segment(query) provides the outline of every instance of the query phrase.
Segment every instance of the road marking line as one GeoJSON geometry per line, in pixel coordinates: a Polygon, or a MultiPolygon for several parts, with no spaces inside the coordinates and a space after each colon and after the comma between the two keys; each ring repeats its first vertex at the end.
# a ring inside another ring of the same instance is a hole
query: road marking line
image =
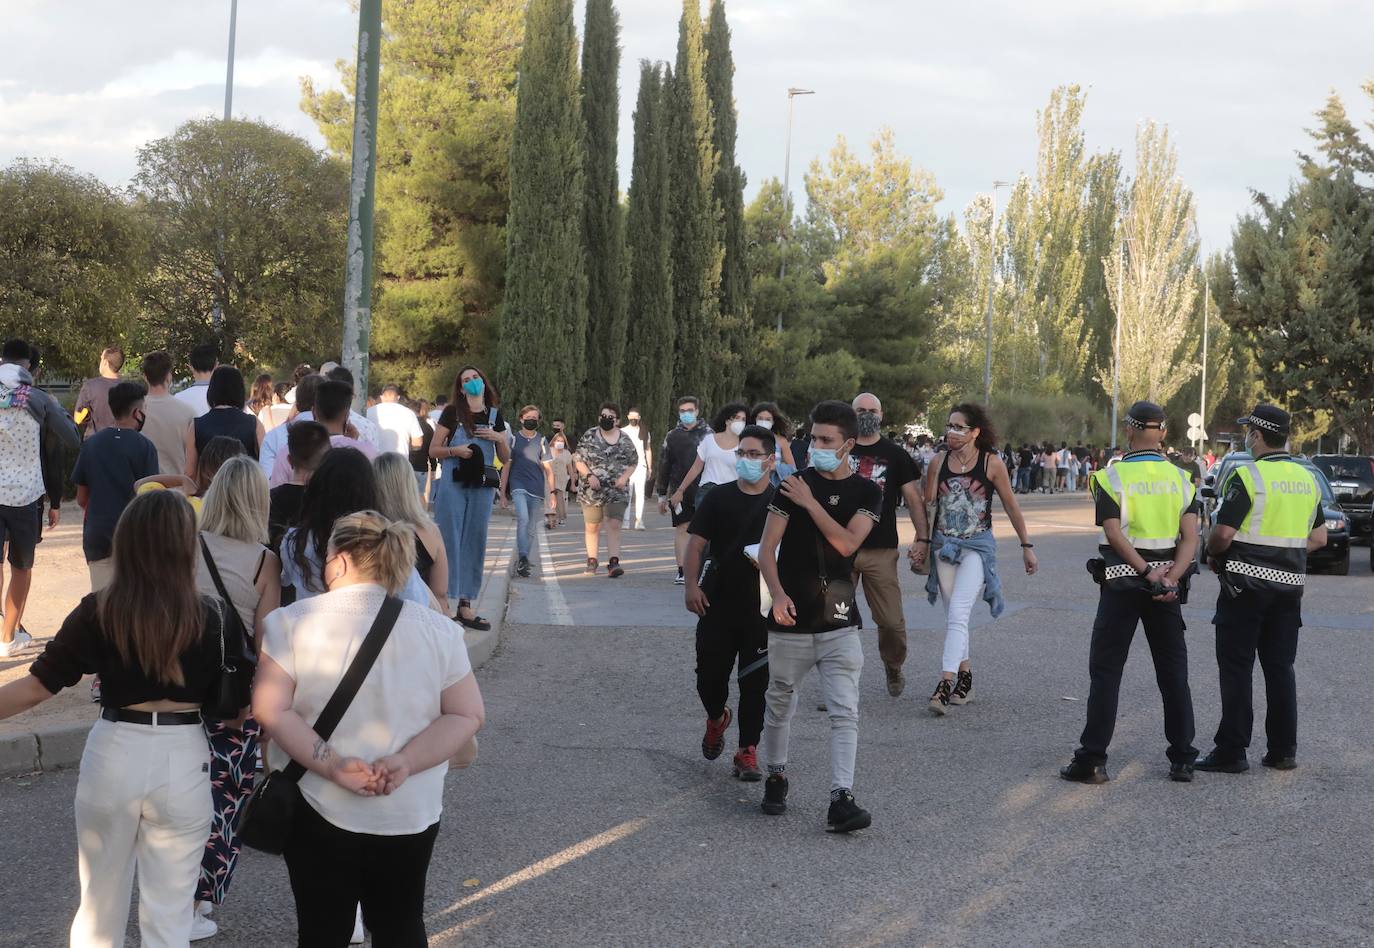
{"type": "Polygon", "coordinates": [[[540,529],[539,534],[540,558],[540,574],[542,586],[545,596],[548,615],[547,625],[571,626],[575,625],[566,599],[561,590],[548,538],[548,530],[540,529]]]}

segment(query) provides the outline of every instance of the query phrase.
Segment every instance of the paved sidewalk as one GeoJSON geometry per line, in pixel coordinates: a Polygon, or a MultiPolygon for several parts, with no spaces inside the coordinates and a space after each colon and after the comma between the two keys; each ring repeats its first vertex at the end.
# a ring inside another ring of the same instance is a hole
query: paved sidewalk
{"type": "MultiPolygon", "coordinates": [[[[88,678],[76,686],[62,692],[30,711],[0,722],[0,775],[20,774],[77,765],[84,747],[86,735],[96,715],[88,678]]],[[[36,646],[13,659],[0,661],[0,685],[23,677],[47,641],[56,633],[65,617],[89,591],[89,582],[80,544],[80,522],[58,526],[41,544],[23,626],[35,636],[36,646]]],[[[495,510],[489,532],[486,569],[476,611],[493,622],[488,632],[466,631],[465,637],[474,668],[482,667],[495,653],[505,615],[516,532],[513,512],[495,510]]]]}

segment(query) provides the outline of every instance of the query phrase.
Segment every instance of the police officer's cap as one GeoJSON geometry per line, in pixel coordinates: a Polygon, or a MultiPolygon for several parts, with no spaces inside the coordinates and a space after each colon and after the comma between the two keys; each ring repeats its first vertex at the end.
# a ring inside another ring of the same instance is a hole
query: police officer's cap
{"type": "Polygon", "coordinates": [[[1125,423],[1130,427],[1141,430],[1151,427],[1163,427],[1165,423],[1165,413],[1162,407],[1150,401],[1140,400],[1131,405],[1126,414],[1125,423]]]}
{"type": "Polygon", "coordinates": [[[1291,420],[1289,413],[1271,404],[1261,403],[1255,406],[1250,413],[1237,419],[1237,424],[1254,427],[1275,434],[1290,434],[1291,420]]]}

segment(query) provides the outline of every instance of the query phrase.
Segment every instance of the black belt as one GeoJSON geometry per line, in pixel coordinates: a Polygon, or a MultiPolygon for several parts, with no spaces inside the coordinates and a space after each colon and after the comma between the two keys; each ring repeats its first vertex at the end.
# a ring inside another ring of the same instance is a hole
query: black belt
{"type": "Polygon", "coordinates": [[[160,726],[173,725],[200,725],[202,721],[201,713],[197,711],[185,711],[151,712],[128,709],[102,708],[101,717],[108,721],[160,726]]]}

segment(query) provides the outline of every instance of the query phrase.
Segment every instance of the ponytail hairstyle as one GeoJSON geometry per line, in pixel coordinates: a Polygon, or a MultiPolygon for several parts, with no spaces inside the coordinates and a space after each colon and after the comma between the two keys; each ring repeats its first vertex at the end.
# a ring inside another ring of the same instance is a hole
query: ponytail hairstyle
{"type": "Polygon", "coordinates": [[[972,427],[980,429],[975,443],[979,451],[997,453],[997,434],[985,407],[974,403],[962,403],[955,406],[950,410],[950,414],[958,413],[963,415],[967,423],[972,427]]]}
{"type": "Polygon", "coordinates": [[[392,595],[398,594],[407,583],[414,568],[415,556],[415,536],[413,528],[409,524],[391,521],[374,510],[366,510],[340,517],[335,524],[329,540],[328,551],[329,557],[340,554],[347,554],[361,575],[380,584],[392,595]]]}

